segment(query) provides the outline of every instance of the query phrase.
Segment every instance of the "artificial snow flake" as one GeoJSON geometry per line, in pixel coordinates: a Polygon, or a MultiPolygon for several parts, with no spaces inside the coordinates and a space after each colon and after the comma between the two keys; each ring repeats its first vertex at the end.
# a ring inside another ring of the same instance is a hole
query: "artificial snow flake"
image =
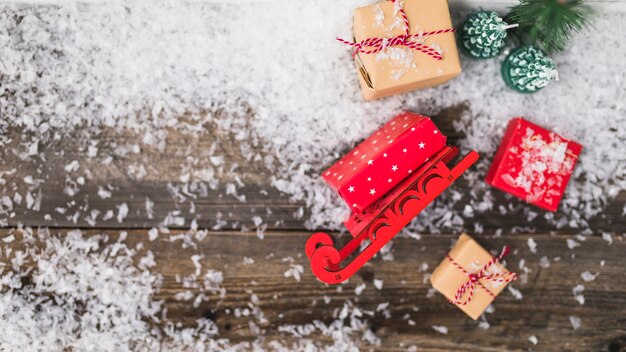
{"type": "Polygon", "coordinates": [[[148,232],[150,242],[151,241],[153,241],[157,239],[159,233],[157,228],[151,228],[148,232]]]}
{"type": "Polygon", "coordinates": [[[599,274],[600,273],[596,273],[594,274],[588,271],[583,271],[580,276],[584,280],[582,281],[589,282],[594,281],[595,279],[599,274]]]}
{"type": "Polygon", "coordinates": [[[441,334],[448,334],[448,328],[445,326],[432,325],[431,328],[437,332],[441,334]]]}
{"type": "Polygon", "coordinates": [[[73,160],[73,161],[66,165],[64,169],[65,169],[66,172],[74,172],[78,170],[80,166],[79,162],[77,160],[73,160]]]}
{"type": "Polygon", "coordinates": [[[126,203],[123,203],[118,206],[118,210],[117,221],[120,223],[122,223],[127,216],[129,211],[128,207],[126,203]]]}
{"type": "Polygon", "coordinates": [[[540,258],[540,260],[539,264],[542,268],[546,268],[550,267],[550,260],[545,256],[544,256],[540,258]]]}
{"type": "Polygon", "coordinates": [[[363,283],[359,285],[355,288],[355,295],[359,296],[365,289],[367,284],[363,283]]]}
{"type": "Polygon", "coordinates": [[[508,285],[507,288],[509,290],[516,300],[520,300],[524,297],[523,296],[520,290],[516,289],[511,285],[508,285]]]}
{"type": "Polygon", "coordinates": [[[111,192],[107,190],[102,187],[99,187],[97,193],[99,197],[103,199],[107,199],[111,197],[112,193],[111,192]]]}
{"type": "Polygon", "coordinates": [[[529,237],[527,241],[528,246],[530,250],[533,254],[537,252],[537,245],[533,238],[531,237],[529,237]]]}
{"type": "Polygon", "coordinates": [[[573,329],[576,330],[580,328],[581,324],[581,319],[575,316],[569,316],[569,320],[571,324],[573,329]]]}
{"type": "Polygon", "coordinates": [[[106,221],[114,217],[114,212],[112,210],[108,210],[105,214],[102,219],[104,221],[106,221]]]}
{"type": "Polygon", "coordinates": [[[581,293],[583,292],[585,288],[584,285],[581,284],[577,284],[572,290],[572,292],[576,301],[581,305],[584,305],[585,303],[585,298],[583,294],[581,293]]]}
{"type": "Polygon", "coordinates": [[[290,268],[284,273],[284,277],[289,278],[289,277],[293,277],[299,283],[301,279],[301,275],[304,271],[304,267],[302,265],[296,264],[290,264],[290,268]]]}
{"type": "Polygon", "coordinates": [[[572,239],[567,239],[567,245],[570,250],[572,249],[580,246],[580,243],[572,239]]]}

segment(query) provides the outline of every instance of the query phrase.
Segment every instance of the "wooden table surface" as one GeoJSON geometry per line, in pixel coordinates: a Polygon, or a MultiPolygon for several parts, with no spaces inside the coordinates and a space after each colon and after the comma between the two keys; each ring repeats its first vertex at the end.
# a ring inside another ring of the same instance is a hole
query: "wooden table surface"
{"type": "MultiPolygon", "coordinates": [[[[158,271],[164,275],[163,287],[156,298],[164,300],[170,320],[192,327],[198,317],[209,317],[217,323],[221,336],[236,341],[247,341],[259,337],[291,341],[299,340],[278,331],[278,326],[307,324],[317,320],[328,323],[334,320],[333,314],[348,301],[363,311],[370,328],[382,340],[379,346],[362,345],[363,349],[404,350],[412,346],[425,351],[626,351],[626,282],[623,208],[626,197],[623,193],[606,205],[605,211],[589,221],[593,236],[575,237],[580,229],[564,226],[558,230],[540,217],[528,224],[525,214],[528,210],[540,211],[499,195],[494,209],[467,219],[467,228],[471,233],[474,221],[483,224],[484,232],[473,236],[485,247],[495,249],[509,243],[514,251],[507,259],[508,267],[523,276],[511,286],[521,292],[521,298],[505,291],[496,299],[494,312],[485,315],[486,320],[475,322],[430,289],[428,274],[441,260],[458,234],[422,234],[421,239],[396,238],[391,249],[393,260],[375,259],[344,285],[330,286],[321,283],[311,274],[303,249],[310,232],[305,230],[304,222],[310,215],[305,204],[293,202],[270,185],[271,172],[261,162],[244,159],[234,137],[212,126],[206,126],[204,135],[192,135],[169,131],[164,150],[152,149],[139,143],[140,134],[102,129],[79,130],[48,141],[40,141],[37,155],[25,157],[25,146],[18,130],[8,135],[16,141],[0,153],[0,195],[31,194],[32,202],[23,201],[0,214],[0,238],[15,233],[18,240],[10,245],[16,248],[22,247],[18,227],[48,227],[53,235],[60,236],[73,229],[82,229],[86,234],[107,233],[118,237],[120,230],[128,231],[127,241],[132,248],[139,243],[154,253],[158,271]],[[175,295],[185,290],[175,277],[195,270],[190,257],[194,253],[202,253],[201,266],[223,271],[226,294],[222,299],[217,294],[195,308],[191,301],[176,300],[175,295]],[[198,248],[186,248],[163,235],[154,241],[148,240],[148,229],[165,225],[175,234],[189,228],[194,218],[199,228],[211,229],[207,237],[197,243],[198,248]],[[224,170],[216,175],[218,183],[180,180],[186,169],[200,170],[204,164],[209,165],[213,142],[218,133],[222,141],[212,153],[225,156],[224,170]],[[233,315],[233,311],[249,307],[252,293],[258,296],[257,306],[267,320],[254,322],[261,330],[250,329],[249,317],[233,315]],[[301,281],[283,275],[291,265],[303,265],[301,281]],[[253,219],[259,215],[268,226],[262,239],[258,239],[253,219]],[[237,184],[238,194],[246,196],[243,203],[225,192],[229,182],[237,184]],[[575,300],[572,290],[578,284],[584,284],[584,306],[575,300]],[[497,204],[515,204],[510,213],[501,216],[497,204]],[[127,217],[118,221],[117,214],[122,203],[130,208],[127,217]],[[594,281],[584,282],[580,276],[585,271],[599,274],[594,281]],[[89,142],[99,148],[96,157],[87,157],[89,142]],[[570,316],[581,318],[581,326],[575,331],[570,322],[570,316]],[[537,244],[536,254],[531,252],[527,242],[531,237],[537,244]],[[431,326],[446,326],[448,334],[437,333],[431,326]],[[569,249],[567,239],[575,239],[581,246],[569,249]],[[387,302],[389,311],[375,311],[379,304],[387,302]],[[384,280],[381,290],[373,286],[374,279],[384,280]],[[114,216],[106,221],[102,217],[110,209],[114,216]],[[153,203],[152,212],[146,211],[146,201],[153,203]],[[73,186],[82,175],[85,185],[73,186]],[[94,208],[99,211],[96,222],[92,222],[94,208]],[[366,286],[359,295],[354,290],[362,284],[366,286]],[[529,339],[532,335],[539,340],[535,346],[529,339]],[[102,197],[102,190],[110,191],[110,197],[102,197]],[[75,161],[79,167],[65,167],[75,161]],[[228,169],[236,163],[234,172],[228,169]]],[[[451,121],[465,106],[443,109],[435,119],[454,144],[459,137],[445,121],[451,121]]],[[[322,345],[332,342],[330,337],[315,334],[307,337],[322,345]]],[[[460,191],[468,187],[462,180],[452,187],[460,191]]],[[[258,155],[267,153],[261,142],[256,144],[258,155]]]]}

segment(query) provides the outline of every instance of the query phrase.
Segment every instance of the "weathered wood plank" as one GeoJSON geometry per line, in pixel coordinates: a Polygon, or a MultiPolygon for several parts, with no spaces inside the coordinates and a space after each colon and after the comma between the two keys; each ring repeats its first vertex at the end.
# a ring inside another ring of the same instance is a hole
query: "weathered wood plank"
{"type": "MultiPolygon", "coordinates": [[[[363,311],[375,312],[372,317],[364,317],[370,327],[382,340],[379,350],[405,350],[409,345],[425,351],[515,351],[530,350],[553,351],[623,351],[626,344],[626,286],[622,256],[626,249],[623,236],[614,236],[612,245],[598,236],[589,237],[576,248],[569,250],[564,236],[544,235],[512,235],[499,237],[477,236],[477,240],[487,248],[497,249],[506,244],[512,245],[513,253],[507,258],[507,267],[521,274],[520,260],[529,272],[512,285],[524,295],[520,301],[506,291],[495,302],[495,313],[485,315],[490,327],[484,330],[438,294],[430,294],[426,276],[441,261],[456,235],[428,235],[419,240],[400,238],[395,240],[392,249],[393,261],[374,260],[340,289],[318,282],[310,272],[303,248],[309,233],[301,232],[270,232],[261,240],[252,233],[228,232],[212,232],[202,241],[196,241],[197,249],[182,248],[180,242],[170,243],[163,234],[154,242],[149,241],[146,231],[134,230],[129,232],[126,242],[133,248],[140,242],[155,254],[156,270],[164,275],[163,287],[156,299],[164,299],[169,318],[186,326],[193,326],[197,318],[204,316],[215,320],[220,329],[220,336],[236,341],[247,341],[256,338],[249,325],[251,320],[262,329],[259,336],[291,342],[299,340],[279,332],[277,327],[287,324],[303,325],[318,319],[329,324],[333,319],[333,310],[341,309],[347,300],[363,311]],[[210,268],[224,272],[225,298],[213,295],[196,309],[190,301],[179,301],[173,297],[185,289],[175,279],[176,275],[188,275],[196,270],[189,256],[199,253],[203,255],[201,262],[203,270],[210,268]],[[234,311],[259,308],[268,321],[262,323],[249,316],[236,317],[234,311]],[[304,272],[300,282],[282,275],[291,265],[304,265],[304,272]],[[578,284],[584,284],[585,305],[581,305],[574,299],[572,288],[578,284]],[[599,274],[593,282],[584,282],[579,275],[586,270],[599,274]],[[389,302],[389,319],[376,310],[378,304],[389,302]],[[583,323],[578,330],[573,330],[569,316],[579,317],[583,323]],[[448,326],[449,332],[446,336],[433,330],[432,325],[448,326]],[[531,236],[537,244],[537,253],[531,253],[526,243],[531,236]],[[381,291],[373,286],[373,279],[384,280],[381,291]],[[539,261],[545,255],[551,266],[541,268],[539,261]],[[360,295],[355,294],[355,288],[363,283],[367,286],[360,295]],[[536,347],[527,339],[535,335],[539,341],[536,347]],[[251,303],[251,294],[258,295],[258,303],[251,303]],[[245,264],[243,257],[251,258],[255,264],[245,264]]],[[[316,333],[308,337],[320,343],[331,342],[329,338],[316,333]]],[[[0,230],[1,237],[14,230],[0,230]]],[[[99,230],[88,230],[89,234],[103,232],[99,230]]],[[[118,231],[108,230],[112,238],[118,231]]],[[[64,232],[53,230],[61,237],[64,232]]]]}
{"type": "MultiPolygon", "coordinates": [[[[272,173],[262,160],[268,153],[260,142],[250,144],[252,160],[247,160],[241,152],[240,144],[230,133],[210,125],[196,135],[169,130],[162,150],[141,144],[143,135],[109,130],[95,131],[75,131],[62,138],[39,142],[36,155],[27,156],[30,145],[24,143],[20,130],[9,131],[13,143],[0,152],[0,195],[15,199],[16,193],[22,198],[20,203],[13,201],[10,209],[0,202],[0,226],[16,226],[20,224],[55,227],[143,228],[164,225],[174,228],[188,228],[194,218],[200,227],[211,228],[217,224],[226,222],[222,229],[253,227],[252,217],[260,216],[270,229],[291,230],[302,229],[309,215],[305,203],[291,203],[288,195],[282,194],[271,186],[272,173]],[[125,204],[129,210],[127,216],[118,221],[119,207],[125,204]],[[88,150],[90,143],[97,148],[96,152],[88,150]],[[229,194],[228,188],[236,189],[236,194],[229,194]],[[34,203],[26,201],[30,193],[34,203]],[[237,200],[244,195],[246,202],[237,200]]],[[[502,228],[506,233],[514,228],[530,226],[540,233],[557,230],[543,218],[544,212],[520,201],[507,199],[502,192],[494,190],[495,202],[493,209],[467,220],[466,228],[473,229],[475,222],[481,224],[488,234],[502,228]],[[525,213],[531,209],[540,215],[529,224],[525,213]],[[514,209],[505,214],[500,214],[499,205],[513,204],[514,209]]],[[[622,220],[623,205],[626,201],[626,193],[622,193],[608,204],[604,212],[590,221],[590,227],[596,232],[608,231],[616,233],[626,232],[626,222],[622,220]]],[[[451,124],[468,106],[460,104],[432,114],[453,145],[461,137],[455,131],[451,124]]],[[[469,189],[468,181],[461,180],[452,187],[457,190],[469,189]]],[[[559,231],[572,233],[580,230],[566,225],[559,231]]],[[[461,211],[466,201],[461,201],[458,205],[461,211]]]]}

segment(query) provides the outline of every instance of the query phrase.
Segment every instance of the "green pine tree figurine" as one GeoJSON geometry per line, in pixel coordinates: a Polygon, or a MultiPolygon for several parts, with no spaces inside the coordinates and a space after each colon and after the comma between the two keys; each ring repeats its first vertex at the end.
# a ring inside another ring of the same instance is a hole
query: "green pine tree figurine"
{"type": "Polygon", "coordinates": [[[478,58],[491,58],[497,56],[505,45],[505,40],[507,35],[506,30],[517,26],[517,24],[511,25],[507,25],[499,15],[495,12],[480,11],[469,16],[461,27],[460,36],[460,45],[462,52],[471,57],[478,58]]]}
{"type": "Polygon", "coordinates": [[[513,33],[523,44],[533,44],[538,46],[545,51],[550,54],[563,51],[569,39],[574,32],[579,32],[589,24],[588,16],[593,12],[584,4],[584,0],[520,0],[519,4],[511,8],[511,12],[506,16],[507,20],[518,23],[520,27],[513,33]]]}
{"type": "Polygon", "coordinates": [[[511,88],[522,93],[533,93],[545,87],[554,79],[558,79],[558,75],[555,62],[543,51],[539,48],[533,45],[518,48],[511,52],[507,57],[503,63],[501,69],[502,76],[506,84],[511,88]]]}

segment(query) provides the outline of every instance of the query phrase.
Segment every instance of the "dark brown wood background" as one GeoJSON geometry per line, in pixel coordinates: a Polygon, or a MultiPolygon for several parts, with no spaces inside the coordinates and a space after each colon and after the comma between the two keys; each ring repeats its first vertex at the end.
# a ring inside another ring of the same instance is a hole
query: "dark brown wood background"
{"type": "MultiPolygon", "coordinates": [[[[105,233],[118,236],[120,228],[129,232],[127,242],[132,246],[141,243],[155,254],[158,271],[164,274],[164,287],[156,298],[165,300],[169,319],[191,327],[200,316],[215,320],[223,337],[236,341],[247,341],[258,337],[249,328],[249,317],[234,317],[233,310],[247,307],[254,292],[268,322],[257,322],[265,339],[295,340],[278,331],[278,326],[286,324],[305,324],[317,319],[327,323],[333,320],[333,312],[348,300],[363,310],[375,311],[378,304],[388,302],[391,315],[387,319],[380,312],[365,318],[382,341],[380,346],[362,346],[382,350],[403,350],[411,346],[426,351],[626,351],[626,286],[623,235],[626,231],[623,211],[626,195],[622,193],[608,204],[602,213],[589,221],[594,234],[582,240],[574,237],[581,229],[566,226],[558,230],[540,218],[528,224],[524,212],[529,209],[544,213],[497,193],[497,204],[515,203],[517,210],[503,216],[496,208],[491,212],[478,214],[467,222],[469,232],[473,221],[484,225],[484,233],[473,235],[485,248],[496,249],[507,243],[515,250],[507,259],[508,268],[521,273],[521,259],[528,273],[512,285],[524,295],[519,301],[509,292],[504,292],[495,302],[495,312],[485,315],[490,327],[485,330],[437,294],[430,294],[426,275],[440,262],[458,234],[423,234],[421,240],[398,238],[393,241],[393,262],[376,258],[340,289],[318,282],[310,271],[303,249],[310,232],[305,230],[304,222],[309,216],[305,204],[293,202],[270,185],[271,172],[260,162],[246,160],[230,134],[205,125],[205,135],[191,135],[169,130],[164,151],[141,145],[141,134],[89,129],[40,141],[37,155],[25,157],[29,136],[22,136],[20,131],[10,131],[11,145],[0,152],[1,195],[41,195],[40,210],[29,209],[24,200],[0,216],[4,221],[0,239],[12,232],[18,239],[11,246],[21,247],[18,226],[49,227],[53,235],[62,237],[67,230],[81,228],[88,234],[105,233]],[[202,267],[224,271],[226,295],[223,299],[215,295],[195,309],[190,301],[179,301],[173,297],[185,289],[175,279],[176,275],[187,275],[195,270],[190,255],[203,254],[202,267]],[[185,218],[183,223],[169,226],[174,233],[189,227],[193,218],[200,228],[214,228],[217,218],[227,221],[226,225],[214,230],[194,249],[171,243],[162,235],[154,242],[148,241],[148,229],[162,224],[168,214],[185,218]],[[208,187],[209,182],[199,182],[176,198],[169,190],[183,187],[180,177],[184,164],[196,170],[210,164],[208,153],[218,133],[221,141],[213,153],[225,157],[224,172],[217,172],[218,186],[214,189],[208,187]],[[289,266],[288,257],[305,268],[300,282],[283,276],[289,266]],[[244,185],[237,193],[246,196],[245,203],[226,193],[226,182],[236,183],[235,173],[244,185]],[[128,216],[120,223],[116,218],[102,221],[103,213],[111,209],[116,216],[121,203],[129,206],[128,216]],[[268,226],[263,240],[258,239],[252,219],[259,215],[268,226]],[[573,298],[572,287],[584,283],[585,304],[581,305],[573,298]],[[82,176],[86,181],[72,197],[63,190],[82,176]],[[98,156],[88,159],[85,147],[93,141],[98,145],[98,156]],[[586,270],[599,274],[593,282],[584,282],[579,275],[586,270]],[[93,208],[101,212],[94,227],[87,219],[93,208]],[[582,326],[575,331],[569,321],[570,316],[581,318],[582,326]],[[68,173],[64,167],[75,159],[81,167],[68,173]],[[433,325],[448,326],[449,334],[441,334],[432,329],[433,325]],[[529,237],[537,242],[537,253],[531,253],[527,244],[529,237]],[[105,199],[98,196],[100,186],[110,191],[112,197],[105,199]],[[152,217],[145,210],[146,197],[154,203],[152,217]],[[573,249],[567,247],[567,239],[576,239],[581,245],[573,249]],[[131,176],[142,164],[146,172],[142,177],[131,176]],[[550,262],[549,268],[540,267],[539,262],[544,255],[550,262]],[[366,289],[356,296],[354,288],[364,282],[366,289]],[[373,279],[383,280],[382,290],[374,288],[373,279]],[[140,147],[139,153],[125,151],[134,143],[140,147]],[[611,232],[612,245],[601,237],[604,232],[611,232]],[[244,265],[244,257],[254,259],[254,264],[244,265]],[[535,231],[531,234],[516,229],[529,227],[535,231]],[[532,345],[529,336],[537,336],[538,344],[532,345]],[[227,171],[234,163],[239,165],[233,172],[227,171]],[[300,208],[305,209],[302,218],[296,215],[300,208]],[[493,236],[501,228],[503,236],[493,236]]],[[[459,138],[449,124],[467,106],[454,106],[433,116],[453,143],[459,138]]],[[[329,337],[312,335],[322,345],[331,341],[329,337]]],[[[256,150],[260,156],[268,152],[257,142],[256,150]]],[[[453,186],[459,191],[468,187],[461,181],[453,186]]]]}

